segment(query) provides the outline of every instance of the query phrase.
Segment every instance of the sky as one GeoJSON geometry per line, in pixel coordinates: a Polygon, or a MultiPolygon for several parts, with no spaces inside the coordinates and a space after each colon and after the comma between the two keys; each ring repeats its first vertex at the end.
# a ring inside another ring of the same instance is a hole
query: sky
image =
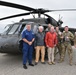
{"type": "MultiPolygon", "coordinates": [[[[76,9],[76,0],[3,0],[1,1],[5,1],[19,4],[27,6],[34,8],[42,8],[50,10],[65,9],[76,9]]],[[[69,27],[76,28],[75,23],[76,25],[76,11],[66,11],[68,12],[64,11],[65,12],[61,11],[59,12],[57,11],[55,12],[50,12],[46,14],[48,14],[54,18],[54,19],[58,20],[59,18],[59,13],[61,15],[63,22],[64,22],[62,26],[64,27],[64,26],[68,25],[69,27]]],[[[28,11],[18,9],[14,8],[7,7],[3,6],[0,5],[0,18],[12,15],[17,14],[28,12],[28,11]]],[[[4,30],[3,29],[7,24],[11,24],[15,22],[18,22],[20,19],[25,18],[25,19],[28,18],[32,18],[32,15],[28,15],[30,16],[23,16],[9,19],[1,21],[0,22],[0,32],[4,30]]]]}

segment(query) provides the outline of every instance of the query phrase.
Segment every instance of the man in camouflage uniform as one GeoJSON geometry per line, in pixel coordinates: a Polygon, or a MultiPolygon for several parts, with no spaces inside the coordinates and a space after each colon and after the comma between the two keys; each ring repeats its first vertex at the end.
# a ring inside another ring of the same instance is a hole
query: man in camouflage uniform
{"type": "MultiPolygon", "coordinates": [[[[74,41],[73,39],[74,43],[74,47],[76,48],[76,31],[74,34],[74,41]]],[[[75,64],[76,66],[76,63],[75,64]]]]}
{"type": "Polygon", "coordinates": [[[76,49],[76,33],[75,31],[74,38],[74,46],[76,49]]]}
{"type": "Polygon", "coordinates": [[[72,56],[73,50],[72,49],[71,42],[74,38],[74,35],[69,31],[67,30],[69,30],[68,26],[65,26],[61,39],[62,38],[64,41],[62,46],[62,50],[60,62],[64,61],[64,59],[66,51],[67,49],[69,56],[69,63],[72,67],[72,62],[73,54],[72,56]]]}
{"type": "Polygon", "coordinates": [[[61,43],[60,39],[61,33],[58,26],[57,25],[55,32],[56,30],[57,38],[57,42],[58,42],[55,48],[55,57],[57,53],[57,48],[61,59],[61,49],[62,51],[61,47],[61,43]]]}

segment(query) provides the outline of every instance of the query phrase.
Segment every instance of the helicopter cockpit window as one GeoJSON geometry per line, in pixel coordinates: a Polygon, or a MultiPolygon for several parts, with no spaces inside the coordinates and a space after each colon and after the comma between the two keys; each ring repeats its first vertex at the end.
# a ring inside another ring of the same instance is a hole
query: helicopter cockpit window
{"type": "Polygon", "coordinates": [[[25,29],[26,31],[26,24],[22,24],[22,26],[20,28],[19,33],[21,33],[22,34],[25,29]]]}
{"type": "Polygon", "coordinates": [[[5,34],[9,31],[7,30],[11,27],[8,25],[6,26],[5,27],[2,34],[5,34]]]}
{"type": "Polygon", "coordinates": [[[9,34],[14,34],[16,31],[19,25],[20,24],[17,24],[13,25],[8,33],[9,34]]]}

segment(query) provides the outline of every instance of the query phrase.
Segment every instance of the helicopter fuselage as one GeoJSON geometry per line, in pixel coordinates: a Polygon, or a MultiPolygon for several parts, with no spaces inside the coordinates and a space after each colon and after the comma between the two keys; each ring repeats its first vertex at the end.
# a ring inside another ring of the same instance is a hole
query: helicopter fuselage
{"type": "MultiPolygon", "coordinates": [[[[0,35],[0,52],[3,53],[21,53],[22,51],[22,33],[26,28],[26,24],[29,23],[31,24],[31,28],[34,33],[36,33],[38,29],[38,25],[39,27],[40,23],[36,23],[40,21],[34,22],[35,21],[31,22],[27,20],[25,21],[12,24],[10,24],[8,28],[5,32],[0,35]]],[[[41,22],[41,26],[42,25],[46,28],[47,24],[43,24],[41,22]]],[[[39,19],[38,18],[38,20],[39,20],[39,19]]],[[[43,20],[44,20],[44,19],[43,18],[43,20]]]]}

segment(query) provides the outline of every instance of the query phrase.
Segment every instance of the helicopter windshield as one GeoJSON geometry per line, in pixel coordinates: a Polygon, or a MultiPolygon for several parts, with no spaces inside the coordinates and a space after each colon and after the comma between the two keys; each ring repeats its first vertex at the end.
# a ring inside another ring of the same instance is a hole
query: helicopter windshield
{"type": "Polygon", "coordinates": [[[8,30],[9,26],[6,26],[4,29],[3,33],[4,33],[8,30]]]}
{"type": "Polygon", "coordinates": [[[14,24],[11,28],[9,32],[8,33],[8,34],[12,34],[16,33],[16,32],[18,28],[19,24],[14,24]]]}
{"type": "Polygon", "coordinates": [[[5,26],[3,30],[2,34],[7,34],[9,29],[10,29],[11,25],[12,24],[5,26]]]}

